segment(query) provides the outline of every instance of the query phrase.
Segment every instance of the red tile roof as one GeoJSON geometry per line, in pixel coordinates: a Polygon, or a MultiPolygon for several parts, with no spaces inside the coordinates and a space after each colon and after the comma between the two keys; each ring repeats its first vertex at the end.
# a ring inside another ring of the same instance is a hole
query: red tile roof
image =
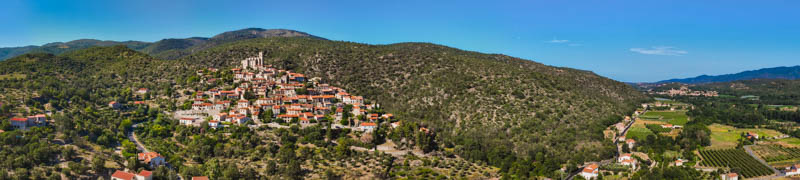
{"type": "Polygon", "coordinates": [[[112,177],[121,179],[126,180],[131,180],[135,178],[135,175],[131,173],[126,172],[117,170],[112,175],[112,177]]]}
{"type": "Polygon", "coordinates": [[[192,177],[192,180],[208,180],[210,179],[206,176],[195,176],[197,177],[192,177]]]}
{"type": "Polygon", "coordinates": [[[138,174],[141,176],[147,177],[152,175],[152,172],[151,171],[143,170],[138,174]]]}
{"type": "Polygon", "coordinates": [[[27,121],[27,118],[19,117],[14,117],[16,118],[12,118],[9,120],[14,121],[27,121]]]}

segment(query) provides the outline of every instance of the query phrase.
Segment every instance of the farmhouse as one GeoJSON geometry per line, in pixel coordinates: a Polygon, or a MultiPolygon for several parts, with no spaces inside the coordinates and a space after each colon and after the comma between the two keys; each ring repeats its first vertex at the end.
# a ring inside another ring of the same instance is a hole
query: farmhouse
{"type": "Polygon", "coordinates": [[[794,165],[793,165],[789,167],[787,167],[787,169],[785,173],[786,173],[786,176],[791,176],[800,174],[800,164],[796,164],[794,165]]]}
{"type": "Polygon", "coordinates": [[[165,158],[158,153],[156,152],[147,152],[145,153],[139,153],[138,156],[138,160],[142,161],[152,167],[156,167],[162,165],[166,165],[165,158]]]}
{"type": "Polygon", "coordinates": [[[115,109],[119,109],[121,106],[121,104],[115,101],[111,101],[110,103],[109,101],[109,107],[115,109]]]}
{"type": "Polygon", "coordinates": [[[594,164],[595,163],[585,166],[579,175],[583,177],[585,179],[596,179],[598,175],[598,168],[599,168],[598,164],[594,164]]]}
{"type": "Polygon", "coordinates": [[[628,139],[627,138],[626,143],[629,149],[632,149],[635,145],[636,141],[633,139],[628,139]]]}
{"type": "Polygon", "coordinates": [[[136,91],[138,94],[145,94],[149,92],[150,91],[146,88],[141,88],[136,91]]]}
{"type": "Polygon", "coordinates": [[[722,180],[738,180],[739,175],[736,173],[727,173],[729,174],[724,174],[720,175],[722,180]]]}
{"type": "Polygon", "coordinates": [[[137,174],[130,173],[128,172],[116,170],[113,174],[112,173],[111,180],[151,180],[152,178],[152,172],[150,171],[143,170],[137,174]]]}
{"type": "Polygon", "coordinates": [[[27,129],[27,128],[29,125],[30,124],[27,118],[18,117],[14,117],[9,120],[12,126],[19,129],[27,129]]]}
{"type": "Polygon", "coordinates": [[[751,139],[759,139],[759,135],[757,133],[751,132],[747,132],[745,135],[746,138],[751,139]]]}
{"type": "Polygon", "coordinates": [[[674,165],[677,166],[683,166],[683,163],[687,160],[680,159],[676,159],[674,165]]]}

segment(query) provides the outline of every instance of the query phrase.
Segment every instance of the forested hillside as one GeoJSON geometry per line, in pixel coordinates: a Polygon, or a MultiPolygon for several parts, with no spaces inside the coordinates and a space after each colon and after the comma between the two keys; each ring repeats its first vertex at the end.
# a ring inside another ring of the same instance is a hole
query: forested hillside
{"type": "Polygon", "coordinates": [[[272,29],[248,28],[239,30],[225,32],[209,38],[203,37],[179,38],[169,38],[154,42],[128,41],[106,41],[91,39],[83,39],[66,42],[60,42],[50,43],[40,46],[8,47],[4,48],[0,48],[0,61],[27,53],[46,53],[58,55],[62,53],[94,47],[101,47],[119,45],[124,45],[131,49],[135,50],[163,59],[176,59],[212,47],[231,42],[250,39],[276,37],[306,37],[318,39],[324,39],[302,32],[284,29],[272,29]]]}
{"type": "Polygon", "coordinates": [[[270,38],[242,41],[217,47],[184,58],[179,61],[190,66],[228,67],[239,61],[233,61],[264,51],[267,61],[277,67],[320,77],[326,82],[363,94],[368,99],[376,99],[387,111],[396,113],[400,118],[421,122],[432,127],[441,134],[437,137],[445,148],[452,148],[458,154],[470,159],[487,161],[498,166],[510,167],[514,160],[510,155],[515,154],[535,160],[545,155],[552,166],[569,161],[575,163],[609,157],[615,148],[607,141],[602,142],[602,130],[620,119],[622,114],[633,110],[633,106],[644,96],[625,84],[608,79],[589,72],[566,68],[557,68],[530,61],[502,55],[475,53],[427,43],[406,43],[387,45],[371,45],[304,38],[270,38]]]}
{"type": "MultiPolygon", "coordinates": [[[[160,60],[122,45],[109,47],[97,47],[67,52],[60,55],[42,54],[23,55],[0,63],[0,72],[6,92],[34,94],[31,96],[4,96],[5,102],[17,102],[22,99],[24,105],[38,109],[64,110],[64,116],[55,116],[57,132],[67,138],[87,136],[91,142],[112,147],[125,137],[120,133],[126,129],[121,119],[110,118],[120,115],[99,115],[93,110],[111,101],[125,102],[133,100],[130,88],[149,88],[154,91],[143,98],[158,97],[159,106],[146,110],[137,110],[130,120],[136,122],[155,118],[159,111],[155,109],[174,110],[176,101],[169,98],[177,93],[174,89],[196,82],[191,80],[195,70],[210,67],[231,67],[246,57],[265,51],[265,62],[278,68],[306,74],[374,101],[388,112],[394,113],[400,120],[419,123],[436,133],[437,153],[452,153],[471,160],[487,162],[519,177],[534,176],[555,176],[554,172],[563,165],[578,165],[586,161],[594,161],[612,157],[616,147],[603,138],[602,130],[621,119],[622,114],[630,114],[644,96],[628,85],[608,79],[587,71],[553,67],[527,60],[501,55],[476,53],[428,43],[406,43],[386,45],[372,45],[333,41],[316,38],[296,38],[275,37],[238,41],[213,47],[176,60],[160,60]],[[13,91],[9,87],[22,87],[13,91]]],[[[18,109],[11,112],[25,112],[18,109]]]]}

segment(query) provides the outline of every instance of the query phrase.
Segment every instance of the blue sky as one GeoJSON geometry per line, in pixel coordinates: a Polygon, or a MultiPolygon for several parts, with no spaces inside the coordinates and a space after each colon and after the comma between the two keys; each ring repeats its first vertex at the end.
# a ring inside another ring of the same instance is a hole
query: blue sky
{"type": "Polygon", "coordinates": [[[664,1],[635,0],[623,1],[410,1],[194,1],[183,0],[165,1],[138,0],[134,1],[83,0],[76,2],[60,1],[6,0],[0,3],[0,47],[34,45],[85,38],[108,40],[128,40],[155,41],[165,38],[179,38],[197,36],[209,37],[222,32],[250,27],[295,29],[330,39],[375,44],[387,44],[401,42],[430,42],[473,51],[505,54],[551,65],[588,70],[613,79],[629,82],[653,81],[694,76],[705,74],[715,75],[768,67],[800,65],[800,1],[739,1],[735,0],[717,1],[676,0],[664,1]]]}

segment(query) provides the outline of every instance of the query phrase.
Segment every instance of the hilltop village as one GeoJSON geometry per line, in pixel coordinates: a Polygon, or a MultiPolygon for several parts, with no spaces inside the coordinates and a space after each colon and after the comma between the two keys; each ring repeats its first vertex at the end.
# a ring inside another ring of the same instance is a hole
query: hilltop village
{"type": "Polygon", "coordinates": [[[302,126],[312,125],[321,121],[334,122],[334,128],[351,128],[357,131],[371,131],[376,128],[380,120],[387,122],[394,117],[389,113],[369,112],[380,105],[366,102],[363,97],[349,94],[346,90],[323,83],[318,83],[319,79],[307,79],[304,74],[274,68],[263,64],[263,52],[256,57],[251,57],[241,61],[241,66],[230,70],[234,74],[232,82],[224,82],[217,78],[213,78],[209,73],[214,73],[220,70],[211,68],[197,71],[197,75],[203,78],[201,82],[211,85],[209,90],[194,92],[191,96],[191,109],[176,112],[175,116],[183,125],[199,126],[204,123],[213,128],[232,125],[245,125],[252,121],[252,125],[258,126],[267,125],[274,127],[287,127],[280,124],[298,124],[302,126]]]}

